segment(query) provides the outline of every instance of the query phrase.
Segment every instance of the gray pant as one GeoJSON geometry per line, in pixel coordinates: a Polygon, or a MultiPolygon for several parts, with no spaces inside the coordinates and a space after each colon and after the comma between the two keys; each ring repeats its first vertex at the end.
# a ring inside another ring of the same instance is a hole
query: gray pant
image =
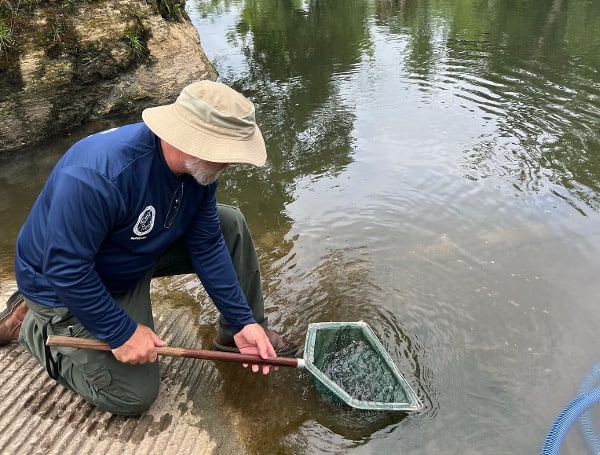
{"type": "MultiPolygon", "coordinates": [[[[148,409],[158,395],[160,376],[158,362],[139,365],[125,364],[116,360],[111,352],[61,347],[53,347],[48,353],[42,331],[46,323],[48,334],[94,338],[65,307],[54,308],[38,304],[26,299],[29,310],[21,328],[19,341],[28,349],[41,365],[54,371],[57,381],[76,392],[86,400],[103,410],[122,415],[136,416],[148,409]]],[[[257,321],[266,327],[259,265],[253,241],[242,213],[234,206],[218,205],[223,234],[241,286],[257,321]]],[[[160,256],[155,266],[137,283],[136,287],[127,293],[113,296],[116,302],[137,322],[154,329],[150,297],[150,281],[154,277],[193,273],[191,262],[183,241],[178,241],[160,256]]],[[[232,337],[229,326],[221,315],[218,328],[219,336],[226,339],[232,337]]]]}

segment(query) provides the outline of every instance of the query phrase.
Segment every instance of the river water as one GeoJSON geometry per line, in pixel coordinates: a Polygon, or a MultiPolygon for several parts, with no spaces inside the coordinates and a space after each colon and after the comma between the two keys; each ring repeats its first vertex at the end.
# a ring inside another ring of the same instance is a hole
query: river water
{"type": "MultiPolygon", "coordinates": [[[[556,416],[575,395],[585,373],[599,361],[600,225],[600,2],[584,0],[496,1],[470,0],[375,0],[291,2],[276,0],[188,1],[186,8],[221,79],[253,99],[270,156],[266,167],[229,169],[220,182],[221,201],[238,205],[245,211],[259,250],[270,323],[302,343],[309,322],[363,320],[368,322],[425,406],[413,414],[354,411],[318,395],[307,374],[280,370],[266,379],[231,373],[217,388],[236,425],[247,433],[249,453],[513,454],[538,453],[556,416]]],[[[48,171],[65,147],[86,130],[3,161],[0,167],[0,210],[3,216],[0,261],[3,274],[10,276],[15,235],[48,171]]],[[[584,441],[575,428],[564,442],[562,454],[585,453],[584,441]]],[[[201,417],[203,391],[191,396],[201,417]]]]}

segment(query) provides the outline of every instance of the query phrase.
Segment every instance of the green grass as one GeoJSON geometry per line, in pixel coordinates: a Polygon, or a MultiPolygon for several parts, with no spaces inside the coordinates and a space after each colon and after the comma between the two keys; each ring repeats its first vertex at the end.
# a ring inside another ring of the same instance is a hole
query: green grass
{"type": "Polygon", "coordinates": [[[11,27],[5,24],[4,20],[0,20],[0,53],[6,52],[15,44],[15,40],[13,35],[13,31],[11,27]]]}
{"type": "Polygon", "coordinates": [[[185,17],[185,11],[184,9],[185,1],[179,0],[156,0],[157,7],[161,14],[165,19],[170,20],[178,21],[185,17]]]}
{"type": "Polygon", "coordinates": [[[51,39],[53,43],[60,43],[61,41],[61,37],[64,31],[61,25],[59,24],[54,24],[50,32],[50,39],[51,39]]]}
{"type": "Polygon", "coordinates": [[[66,12],[70,12],[69,13],[73,11],[74,7],[75,0],[61,0],[61,6],[66,12]]]}
{"type": "Polygon", "coordinates": [[[145,49],[142,39],[136,32],[130,30],[127,34],[129,45],[134,59],[139,60],[143,58],[145,49]]]}

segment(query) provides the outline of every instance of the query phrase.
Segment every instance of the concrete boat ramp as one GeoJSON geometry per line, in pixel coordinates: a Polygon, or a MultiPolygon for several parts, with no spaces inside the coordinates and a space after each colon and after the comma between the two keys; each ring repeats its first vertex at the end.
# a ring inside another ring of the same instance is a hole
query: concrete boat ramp
{"type": "MultiPolygon", "coordinates": [[[[49,378],[45,370],[37,364],[26,350],[16,342],[0,348],[0,453],[4,455],[17,454],[55,454],[59,455],[78,454],[212,454],[233,454],[248,453],[234,415],[223,410],[223,404],[218,393],[210,393],[221,380],[214,363],[176,357],[161,357],[161,387],[159,397],[150,410],[138,418],[128,418],[99,411],[71,391],[49,378]],[[201,413],[193,401],[199,394],[202,398],[201,413]]],[[[207,327],[203,332],[197,323],[189,323],[198,319],[187,304],[179,308],[163,308],[155,315],[156,331],[168,344],[173,346],[206,347],[215,332],[207,327]]],[[[16,288],[16,284],[3,282],[0,286],[0,301],[2,305],[16,288]]]]}

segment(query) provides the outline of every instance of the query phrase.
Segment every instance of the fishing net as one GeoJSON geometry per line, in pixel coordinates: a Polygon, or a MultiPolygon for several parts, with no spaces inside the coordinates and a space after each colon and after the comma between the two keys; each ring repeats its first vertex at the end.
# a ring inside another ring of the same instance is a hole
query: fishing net
{"type": "Polygon", "coordinates": [[[316,380],[316,387],[322,395],[340,400],[355,408],[374,410],[388,410],[415,411],[422,408],[420,401],[366,322],[327,322],[310,324],[308,329],[304,356],[307,368],[316,380]]]}

